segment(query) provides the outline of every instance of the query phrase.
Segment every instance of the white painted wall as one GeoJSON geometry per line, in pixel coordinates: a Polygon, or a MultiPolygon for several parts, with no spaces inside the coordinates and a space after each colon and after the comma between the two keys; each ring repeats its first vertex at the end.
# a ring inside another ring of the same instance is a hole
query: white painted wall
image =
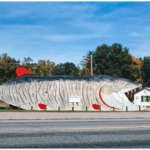
{"type": "Polygon", "coordinates": [[[143,89],[143,90],[135,94],[134,95],[134,103],[135,105],[139,105],[142,106],[142,105],[146,106],[150,106],[150,102],[141,102],[141,96],[150,96],[150,91],[146,89],[143,89]]]}

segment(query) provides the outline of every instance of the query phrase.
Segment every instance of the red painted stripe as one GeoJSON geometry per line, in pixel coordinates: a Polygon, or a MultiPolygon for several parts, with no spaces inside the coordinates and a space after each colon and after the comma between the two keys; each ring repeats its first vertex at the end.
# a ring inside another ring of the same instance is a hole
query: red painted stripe
{"type": "Polygon", "coordinates": [[[114,109],[112,108],[117,109],[119,108],[112,107],[106,104],[102,98],[101,94],[101,90],[102,88],[101,86],[99,93],[100,100],[101,100],[104,105],[108,107],[114,109]]]}

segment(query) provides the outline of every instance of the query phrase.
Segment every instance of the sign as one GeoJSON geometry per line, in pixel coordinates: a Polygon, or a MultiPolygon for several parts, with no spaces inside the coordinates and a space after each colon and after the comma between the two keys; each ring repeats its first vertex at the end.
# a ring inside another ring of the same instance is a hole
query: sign
{"type": "Polygon", "coordinates": [[[80,104],[81,100],[81,97],[79,96],[70,96],[69,99],[69,103],[78,103],[79,102],[80,104]]]}
{"type": "Polygon", "coordinates": [[[144,89],[143,94],[149,94],[149,93],[146,89],[145,91],[144,89]]]}

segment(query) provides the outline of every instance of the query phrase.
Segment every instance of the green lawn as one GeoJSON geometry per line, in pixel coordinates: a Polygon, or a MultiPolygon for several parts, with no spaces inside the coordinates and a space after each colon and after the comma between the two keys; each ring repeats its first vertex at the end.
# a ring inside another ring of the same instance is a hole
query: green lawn
{"type": "MultiPolygon", "coordinates": [[[[59,112],[59,111],[49,110],[43,111],[45,110],[31,110],[33,111],[29,110],[25,110],[21,109],[20,110],[16,109],[10,110],[12,109],[7,108],[9,109],[6,109],[6,106],[0,106],[0,112],[59,112]]],[[[61,109],[60,112],[86,112],[86,111],[79,111],[75,110],[75,111],[70,110],[66,111],[67,110],[63,111],[61,109]]],[[[92,113],[97,112],[101,112],[99,111],[87,111],[88,114],[88,112],[94,112],[92,113]]],[[[143,110],[141,112],[149,112],[147,110],[143,110]]],[[[112,111],[100,111],[103,112],[114,112],[112,111]]],[[[125,112],[123,111],[114,111],[119,113],[120,112],[125,112]]],[[[140,111],[127,111],[130,112],[138,112],[140,111]]]]}

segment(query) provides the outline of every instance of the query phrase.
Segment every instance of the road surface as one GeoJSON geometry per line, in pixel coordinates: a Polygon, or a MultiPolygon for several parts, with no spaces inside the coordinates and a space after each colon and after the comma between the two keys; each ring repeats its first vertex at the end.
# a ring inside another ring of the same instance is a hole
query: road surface
{"type": "Polygon", "coordinates": [[[61,120],[72,119],[70,120],[76,119],[80,119],[78,120],[85,119],[150,119],[150,112],[0,112],[0,120],[61,120]]]}
{"type": "Polygon", "coordinates": [[[96,119],[88,120],[90,119],[86,120],[32,120],[4,121],[0,121],[0,148],[150,148],[150,119],[100,119],[94,120],[96,119]]]}

